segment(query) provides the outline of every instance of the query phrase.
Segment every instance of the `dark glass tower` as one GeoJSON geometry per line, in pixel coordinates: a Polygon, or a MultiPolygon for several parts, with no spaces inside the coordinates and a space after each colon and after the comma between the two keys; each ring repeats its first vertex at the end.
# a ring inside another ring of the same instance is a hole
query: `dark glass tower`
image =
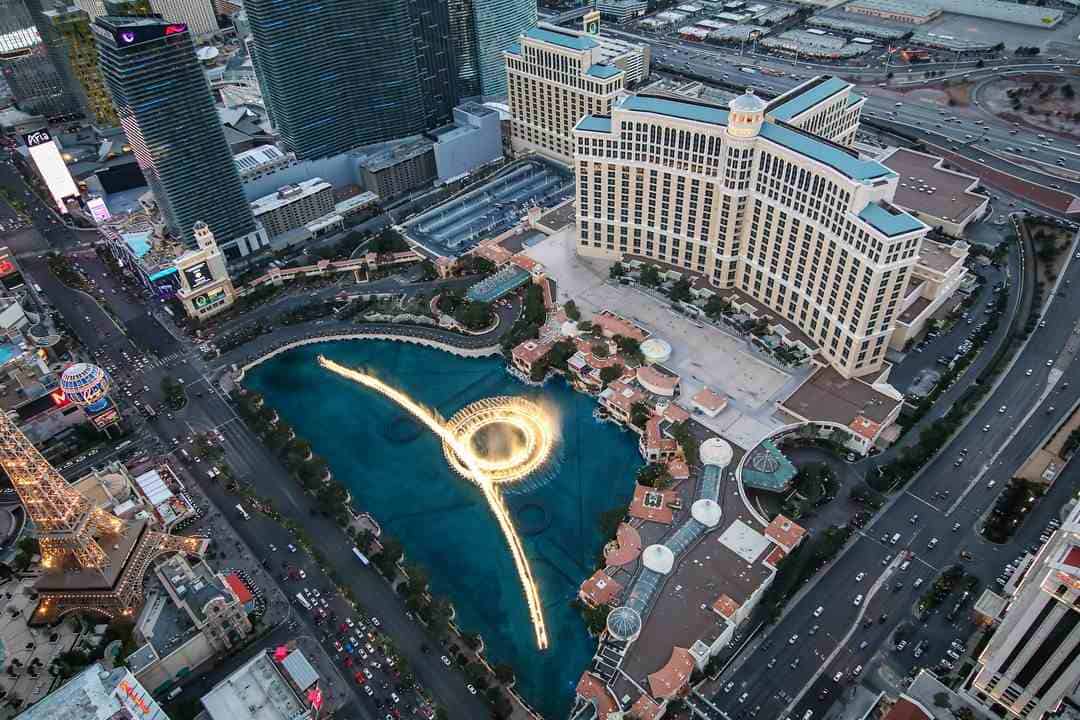
{"type": "Polygon", "coordinates": [[[46,31],[40,28],[41,11],[40,0],[0,0],[0,66],[16,104],[23,111],[44,116],[52,120],[64,120],[81,116],[83,108],[80,95],[72,92],[72,84],[64,82],[67,78],[62,72],[65,66],[56,64],[44,40],[48,37],[46,31]]]}
{"type": "Polygon", "coordinates": [[[132,150],[159,204],[169,228],[188,245],[194,246],[193,224],[204,220],[221,244],[253,232],[255,225],[250,206],[245,198],[229,146],[226,142],[205,76],[197,60],[192,41],[186,26],[153,18],[103,16],[96,19],[93,29],[98,43],[102,73],[132,150]]]}
{"type": "Polygon", "coordinates": [[[400,0],[323,0],[317,4],[306,0],[246,0],[245,6],[255,46],[255,61],[264,99],[285,145],[301,159],[326,157],[366,144],[397,138],[426,130],[428,116],[409,4],[400,0]]]}
{"type": "Polygon", "coordinates": [[[458,101],[457,76],[451,41],[450,19],[446,0],[408,0],[412,30],[425,111],[425,126],[430,129],[451,120],[452,110],[458,101]]]}

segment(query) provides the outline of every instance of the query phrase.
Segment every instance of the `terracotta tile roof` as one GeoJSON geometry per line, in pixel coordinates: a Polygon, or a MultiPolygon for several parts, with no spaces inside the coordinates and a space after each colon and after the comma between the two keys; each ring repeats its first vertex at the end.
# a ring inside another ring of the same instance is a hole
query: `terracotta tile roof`
{"type": "Polygon", "coordinates": [[[882,429],[882,425],[859,414],[848,426],[851,431],[869,441],[873,442],[882,429]]]}
{"type": "Polygon", "coordinates": [[[660,370],[653,366],[647,365],[643,365],[637,369],[636,375],[639,382],[647,388],[663,394],[669,395],[673,393],[675,389],[679,384],[680,379],[678,375],[667,373],[660,370]]]}
{"type": "Polygon", "coordinates": [[[590,673],[585,672],[581,677],[577,686],[577,694],[583,698],[592,701],[597,709],[598,718],[605,720],[612,713],[618,710],[618,706],[611,694],[600,680],[590,673]]]}
{"type": "Polygon", "coordinates": [[[551,350],[552,346],[551,342],[533,340],[526,340],[513,348],[512,353],[513,357],[531,365],[544,356],[551,350]]]}
{"type": "Polygon", "coordinates": [[[660,430],[660,424],[663,419],[659,416],[652,416],[646,423],[644,440],[645,446],[649,451],[674,452],[677,446],[676,440],[663,435],[660,430]]]}
{"type": "Polygon", "coordinates": [[[784,551],[784,549],[777,545],[773,549],[765,559],[763,563],[768,567],[775,569],[779,568],[779,563],[787,556],[787,552],[784,551]]]}
{"type": "Polygon", "coordinates": [[[667,467],[668,474],[675,480],[683,480],[688,479],[690,474],[688,465],[682,460],[675,459],[668,462],[667,467]]]}
{"type": "Polygon", "coordinates": [[[604,556],[608,567],[625,565],[635,560],[640,556],[642,549],[642,543],[640,535],[637,529],[626,523],[620,523],[616,531],[616,539],[608,543],[604,549],[604,556]]]}
{"type": "Polygon", "coordinates": [[[628,514],[633,517],[653,522],[670,525],[673,521],[674,516],[673,511],[668,505],[676,499],[677,495],[674,491],[658,491],[643,485],[636,485],[633,498],[628,509],[628,514]]]}
{"type": "Polygon", "coordinates": [[[1080,569],[1080,547],[1075,546],[1070,548],[1068,552],[1063,559],[1063,563],[1080,569]]]}
{"type": "Polygon", "coordinates": [[[595,315],[592,319],[594,326],[598,327],[605,336],[612,337],[619,335],[636,339],[640,342],[648,338],[648,333],[631,322],[607,310],[595,315]]]}
{"type": "Polygon", "coordinates": [[[583,581],[579,589],[579,595],[587,602],[593,606],[607,605],[617,597],[622,589],[622,585],[612,578],[602,570],[597,570],[591,577],[583,581]]]}
{"type": "Polygon", "coordinates": [[[920,705],[905,696],[901,696],[882,720],[933,720],[933,716],[929,713],[920,705]]]}
{"type": "Polygon", "coordinates": [[[470,252],[472,254],[487,259],[494,263],[498,267],[508,262],[512,258],[512,253],[496,242],[489,241],[480,244],[470,252]]]}
{"type": "Polygon", "coordinates": [[[676,403],[669,403],[664,410],[663,415],[664,418],[673,423],[678,423],[687,420],[691,417],[690,413],[684,408],[676,403]]]}
{"type": "Polygon", "coordinates": [[[765,535],[789,552],[799,545],[806,534],[806,530],[782,514],[778,514],[766,528],[765,535]]]}
{"type": "Polygon", "coordinates": [[[665,699],[673,697],[679,693],[687,684],[694,667],[694,661],[688,649],[677,647],[672,648],[671,657],[665,666],[648,676],[649,688],[653,697],[665,699]]]}
{"type": "Polygon", "coordinates": [[[608,403],[623,410],[624,412],[629,413],[633,404],[645,399],[645,395],[641,391],[621,380],[615,380],[609,384],[607,390],[611,391],[609,395],[605,390],[605,395],[608,403]]]}
{"type": "Polygon", "coordinates": [[[717,613],[726,619],[733,618],[741,606],[726,594],[721,594],[713,604],[712,607],[713,611],[717,613]]]}
{"type": "Polygon", "coordinates": [[[658,703],[646,694],[642,694],[634,703],[631,708],[630,713],[634,717],[643,720],[654,720],[660,715],[661,707],[658,703]]]}
{"type": "Polygon", "coordinates": [[[697,393],[692,398],[692,402],[700,407],[705,411],[710,413],[715,412],[719,412],[726,408],[728,401],[727,397],[717,393],[706,387],[697,393]]]}

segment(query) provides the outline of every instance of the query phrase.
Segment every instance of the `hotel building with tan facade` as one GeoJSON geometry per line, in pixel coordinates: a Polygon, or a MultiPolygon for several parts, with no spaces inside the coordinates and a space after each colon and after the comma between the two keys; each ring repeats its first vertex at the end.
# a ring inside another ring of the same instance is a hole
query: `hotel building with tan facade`
{"type": "Polygon", "coordinates": [[[511,146],[515,153],[522,154],[535,152],[568,166],[572,164],[574,151],[573,128],[584,115],[610,115],[613,101],[629,88],[649,75],[649,48],[551,26],[539,26],[529,30],[505,53],[508,77],[508,102],[512,116],[510,127],[511,146]]]}
{"type": "Polygon", "coordinates": [[[667,263],[707,278],[715,288],[743,293],[795,325],[818,345],[820,356],[845,377],[860,377],[880,371],[928,226],[891,203],[899,179],[896,173],[878,162],[862,159],[845,145],[853,140],[862,100],[843,82],[818,77],[769,103],[748,91],[730,102],[729,109],[685,99],[644,95],[628,96],[613,104],[611,115],[589,114],[574,127],[579,255],[620,261],[628,256],[667,263]]]}

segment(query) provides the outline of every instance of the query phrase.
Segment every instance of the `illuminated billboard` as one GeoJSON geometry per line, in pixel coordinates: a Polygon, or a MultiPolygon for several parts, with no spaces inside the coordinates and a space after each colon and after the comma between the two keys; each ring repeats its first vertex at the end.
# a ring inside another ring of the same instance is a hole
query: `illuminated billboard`
{"type": "Polygon", "coordinates": [[[202,310],[222,302],[226,299],[226,294],[224,288],[217,288],[194,298],[192,303],[196,310],[202,310]]]}
{"type": "Polygon", "coordinates": [[[93,197],[87,203],[87,208],[95,222],[99,223],[103,223],[107,221],[111,218],[111,214],[108,209],[103,198],[97,197],[93,197]]]}
{"type": "Polygon", "coordinates": [[[64,199],[79,196],[79,191],[64,161],[54,140],[46,129],[22,135],[28,148],[30,156],[49,190],[59,211],[66,214],[67,210],[64,199]]]}
{"type": "Polygon", "coordinates": [[[213,279],[207,263],[204,261],[183,269],[183,273],[189,289],[193,290],[212,281],[213,279]]]}

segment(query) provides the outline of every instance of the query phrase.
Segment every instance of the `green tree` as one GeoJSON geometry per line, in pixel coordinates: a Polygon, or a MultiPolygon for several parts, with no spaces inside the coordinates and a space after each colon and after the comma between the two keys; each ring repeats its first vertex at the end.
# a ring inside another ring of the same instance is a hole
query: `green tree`
{"type": "Polygon", "coordinates": [[[615,262],[609,270],[609,277],[612,279],[618,279],[626,274],[626,268],[619,262],[615,262]]]}
{"type": "Polygon", "coordinates": [[[610,356],[610,351],[606,341],[594,343],[591,347],[591,350],[594,355],[599,358],[606,358],[610,356]]]}
{"type": "Polygon", "coordinates": [[[686,278],[680,278],[671,288],[670,296],[673,301],[689,302],[692,298],[690,282],[686,278]]]}
{"type": "Polygon", "coordinates": [[[673,425],[670,429],[671,436],[678,442],[688,465],[692,466],[698,463],[699,455],[699,443],[693,436],[690,429],[690,420],[685,420],[673,425]]]}
{"type": "Polygon", "coordinates": [[[509,664],[503,663],[499,663],[494,666],[493,670],[497,680],[505,685],[513,682],[515,678],[515,674],[513,668],[509,664]]]}
{"type": "Polygon", "coordinates": [[[568,319],[575,322],[579,321],[581,318],[581,314],[575,302],[571,299],[566,302],[563,307],[565,313],[568,319]]]}
{"type": "Polygon", "coordinates": [[[662,281],[658,268],[656,266],[649,264],[644,264],[640,273],[640,282],[648,287],[656,287],[660,285],[662,281]]]}
{"type": "Polygon", "coordinates": [[[1075,97],[1075,91],[1072,85],[1068,83],[1061,85],[1061,93],[1064,98],[1071,100],[1075,97]]]}
{"type": "Polygon", "coordinates": [[[729,301],[714,294],[708,298],[704,309],[707,316],[714,319],[730,310],[731,304],[729,301]]]}
{"type": "Polygon", "coordinates": [[[420,263],[421,279],[425,281],[430,281],[434,280],[438,277],[438,273],[434,263],[427,259],[426,259],[420,263]]]}
{"type": "Polygon", "coordinates": [[[623,370],[623,366],[618,364],[614,364],[601,369],[600,374],[600,379],[605,386],[622,376],[623,370]]]}
{"type": "Polygon", "coordinates": [[[639,429],[644,430],[645,426],[652,414],[648,404],[643,401],[638,401],[631,406],[630,419],[630,423],[639,429]]]}
{"type": "Polygon", "coordinates": [[[632,361],[640,365],[644,360],[644,356],[641,350],[641,345],[639,341],[634,338],[616,334],[613,339],[622,355],[627,359],[632,361]]]}

